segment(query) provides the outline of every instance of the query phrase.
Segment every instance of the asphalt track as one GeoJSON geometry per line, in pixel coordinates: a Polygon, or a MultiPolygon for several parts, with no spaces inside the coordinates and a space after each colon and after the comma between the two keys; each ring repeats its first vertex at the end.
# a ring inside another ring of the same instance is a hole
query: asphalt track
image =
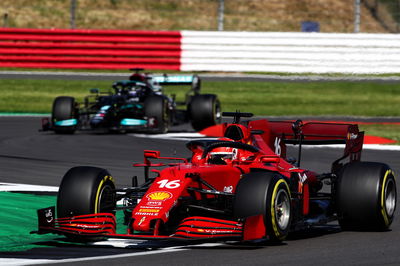
{"type": "MultiPolygon", "coordinates": [[[[132,265],[138,263],[146,265],[321,265],[400,265],[400,222],[399,207],[396,211],[397,216],[389,232],[341,232],[336,223],[297,234],[292,236],[281,245],[274,246],[262,244],[258,245],[251,244],[241,245],[235,243],[185,246],[185,243],[150,243],[141,247],[129,246],[124,248],[101,246],[81,246],[49,243],[49,248],[37,248],[24,252],[0,253],[0,258],[34,259],[29,263],[49,263],[48,259],[52,262],[79,265],[132,265]]],[[[133,162],[141,162],[143,158],[143,149],[156,149],[166,156],[178,155],[185,157],[189,155],[183,141],[137,137],[132,135],[79,133],[74,135],[57,135],[45,132],[38,132],[41,119],[33,117],[0,117],[0,182],[58,186],[64,173],[71,167],[79,165],[88,165],[104,167],[109,170],[116,180],[118,186],[126,186],[130,184],[130,177],[134,175],[143,176],[142,171],[131,166],[133,162]]],[[[303,166],[322,172],[329,171],[329,164],[342,154],[342,150],[335,148],[303,149],[303,166]]],[[[398,173],[400,173],[400,151],[389,151],[365,150],[363,154],[363,160],[387,162],[398,173]]],[[[187,127],[181,127],[179,131],[192,131],[187,127]]]]}
{"type": "MultiPolygon", "coordinates": [[[[339,81],[362,82],[396,83],[400,82],[400,77],[396,76],[354,76],[350,75],[346,76],[309,75],[285,75],[263,74],[251,74],[229,73],[214,73],[210,74],[206,73],[199,73],[200,78],[204,81],[248,81],[271,82],[279,81],[290,82],[314,82],[339,81]]],[[[87,72],[56,71],[6,71],[0,71],[0,79],[29,79],[52,80],[105,80],[114,81],[128,78],[130,71],[115,73],[87,72]]]]}

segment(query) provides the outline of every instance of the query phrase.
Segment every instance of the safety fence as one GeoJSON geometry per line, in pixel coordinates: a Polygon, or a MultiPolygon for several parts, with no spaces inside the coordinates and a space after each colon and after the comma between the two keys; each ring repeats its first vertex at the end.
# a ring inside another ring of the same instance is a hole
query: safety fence
{"type": "Polygon", "coordinates": [[[200,71],[245,72],[326,73],[352,73],[359,74],[382,73],[400,73],[400,35],[392,34],[345,34],[323,33],[244,32],[179,31],[175,32],[155,31],[121,31],[99,30],[43,30],[2,28],[0,32],[0,67],[50,68],[117,69],[139,68],[165,70],[200,71]]]}
{"type": "Polygon", "coordinates": [[[180,70],[180,48],[181,36],[180,32],[144,31],[77,30],[45,29],[18,29],[2,28],[0,32],[0,67],[50,68],[89,69],[126,69],[143,67],[147,69],[161,69],[180,70]]]}

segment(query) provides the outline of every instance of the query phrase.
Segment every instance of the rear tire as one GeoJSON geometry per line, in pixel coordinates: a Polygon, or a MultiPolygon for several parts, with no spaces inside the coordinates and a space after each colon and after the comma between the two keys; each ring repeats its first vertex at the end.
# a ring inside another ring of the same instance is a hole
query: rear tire
{"type": "Polygon", "coordinates": [[[395,180],[393,172],[386,164],[371,162],[355,162],[344,165],[338,176],[338,180],[336,186],[337,193],[336,198],[339,223],[343,230],[366,230],[381,231],[388,230],[393,220],[396,207],[396,203],[397,197],[395,180]]]}
{"type": "Polygon", "coordinates": [[[289,187],[285,179],[279,173],[265,172],[253,172],[255,173],[246,174],[240,181],[236,189],[235,204],[235,213],[239,218],[243,218],[261,214],[264,216],[264,221],[266,230],[266,234],[269,238],[269,241],[274,243],[283,241],[287,236],[289,232],[291,224],[292,216],[291,200],[289,187]]]}
{"type": "Polygon", "coordinates": [[[60,185],[57,201],[57,215],[59,218],[90,214],[103,213],[115,213],[116,200],[114,180],[107,170],[101,168],[85,166],[78,166],[70,169],[64,176],[60,185]]]}
{"type": "Polygon", "coordinates": [[[74,119],[76,118],[75,98],[66,96],[60,96],[54,99],[52,110],[52,122],[55,133],[60,134],[72,134],[74,133],[76,129],[76,125],[70,126],[60,126],[56,125],[56,122],[65,120],[74,119]]]}
{"type": "Polygon", "coordinates": [[[164,97],[157,95],[153,95],[146,98],[144,105],[144,109],[145,115],[148,119],[156,119],[156,127],[147,129],[151,133],[162,134],[167,133],[169,126],[170,117],[169,116],[168,102],[164,97]]]}
{"type": "Polygon", "coordinates": [[[193,128],[197,131],[199,131],[206,128],[221,123],[221,111],[220,102],[215,94],[204,94],[202,95],[196,95],[192,97],[191,101],[188,106],[188,111],[191,123],[193,128]]]}

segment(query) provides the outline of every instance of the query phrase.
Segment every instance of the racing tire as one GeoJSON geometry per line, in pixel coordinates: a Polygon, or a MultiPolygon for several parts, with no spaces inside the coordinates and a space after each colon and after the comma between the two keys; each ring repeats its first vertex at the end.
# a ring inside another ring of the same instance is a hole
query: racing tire
{"type": "Polygon", "coordinates": [[[78,166],[70,169],[64,176],[60,185],[57,200],[57,214],[58,218],[68,217],[80,215],[103,213],[115,213],[116,201],[115,186],[113,178],[107,170],[101,168],[86,166],[78,166]]]}
{"type": "Polygon", "coordinates": [[[168,131],[170,119],[169,114],[168,104],[167,100],[163,97],[159,95],[153,95],[148,97],[147,97],[144,103],[144,111],[145,115],[149,120],[154,119],[156,124],[154,127],[149,127],[148,130],[149,133],[162,134],[167,133],[168,131]]]}
{"type": "Polygon", "coordinates": [[[202,95],[197,95],[193,96],[188,106],[188,112],[191,123],[194,130],[199,131],[211,126],[221,123],[221,109],[220,102],[216,95],[212,94],[204,94],[202,95]]]}
{"type": "Polygon", "coordinates": [[[68,126],[61,126],[55,125],[57,121],[67,120],[72,119],[74,119],[76,114],[75,102],[75,98],[66,96],[58,96],[60,97],[55,98],[52,108],[52,121],[54,132],[58,134],[72,134],[74,133],[76,129],[76,125],[68,126]]]}
{"type": "Polygon", "coordinates": [[[292,219],[292,214],[291,197],[288,183],[279,173],[267,172],[255,172],[247,174],[240,180],[236,189],[236,193],[234,207],[234,213],[239,218],[244,218],[257,215],[263,215],[266,230],[265,234],[270,242],[274,243],[278,243],[284,240],[289,233],[292,219]]]}
{"type": "Polygon", "coordinates": [[[388,165],[382,163],[370,162],[353,162],[345,165],[338,174],[338,179],[336,185],[336,199],[339,224],[343,230],[361,230],[384,231],[388,230],[393,220],[395,212],[397,198],[395,177],[393,172],[388,165]]]}

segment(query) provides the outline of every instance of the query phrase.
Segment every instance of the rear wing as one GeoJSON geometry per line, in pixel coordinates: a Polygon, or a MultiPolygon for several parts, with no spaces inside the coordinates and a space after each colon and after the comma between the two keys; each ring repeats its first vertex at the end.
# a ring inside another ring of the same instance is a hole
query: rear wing
{"type": "Polygon", "coordinates": [[[350,140],[358,139],[361,135],[357,124],[338,123],[322,122],[307,122],[303,124],[300,120],[296,121],[269,121],[270,130],[273,135],[282,137],[286,144],[298,144],[302,141],[302,144],[313,145],[340,144],[346,144],[350,140]]]}
{"type": "Polygon", "coordinates": [[[197,92],[200,90],[200,84],[201,86],[200,78],[196,75],[171,75],[163,74],[165,75],[156,76],[152,76],[153,81],[157,82],[160,85],[191,85],[192,89],[193,90],[197,92]]]}
{"type": "Polygon", "coordinates": [[[317,145],[340,144],[345,144],[344,155],[333,163],[333,168],[340,164],[341,160],[349,157],[351,161],[360,161],[364,137],[364,132],[359,131],[358,124],[325,122],[307,122],[303,123],[301,120],[293,121],[269,121],[263,120],[250,121],[249,126],[252,131],[262,131],[261,135],[262,137],[269,147],[277,153],[279,150],[279,155],[284,158],[286,157],[286,144],[305,145],[317,145]]]}

